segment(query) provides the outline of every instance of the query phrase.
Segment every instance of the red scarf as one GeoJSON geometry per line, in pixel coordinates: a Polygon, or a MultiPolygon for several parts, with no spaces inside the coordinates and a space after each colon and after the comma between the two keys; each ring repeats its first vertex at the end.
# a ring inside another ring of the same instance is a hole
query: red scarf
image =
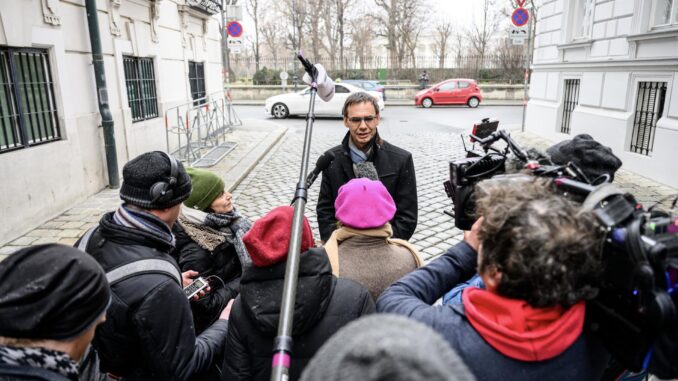
{"type": "Polygon", "coordinates": [[[573,344],[582,332],[585,313],[585,303],[581,301],[565,311],[561,306],[542,308],[533,308],[526,301],[506,298],[491,292],[474,287],[470,287],[464,290],[462,297],[466,315],[474,329],[495,349],[509,358],[524,361],[542,361],[558,356],[573,344]]]}

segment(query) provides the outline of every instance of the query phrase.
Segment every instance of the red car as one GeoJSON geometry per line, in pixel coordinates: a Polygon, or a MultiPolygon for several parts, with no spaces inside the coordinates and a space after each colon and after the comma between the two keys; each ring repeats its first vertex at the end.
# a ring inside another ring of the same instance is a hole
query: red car
{"type": "Polygon", "coordinates": [[[425,108],[429,108],[434,105],[442,105],[465,104],[472,108],[477,107],[482,100],[482,96],[476,82],[471,79],[449,79],[436,84],[429,88],[419,91],[414,98],[416,106],[422,106],[425,108]]]}

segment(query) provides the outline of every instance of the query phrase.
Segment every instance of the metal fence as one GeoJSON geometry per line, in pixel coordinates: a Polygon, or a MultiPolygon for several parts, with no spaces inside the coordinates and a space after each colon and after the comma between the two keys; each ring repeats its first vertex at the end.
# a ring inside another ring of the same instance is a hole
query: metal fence
{"type": "Polygon", "coordinates": [[[639,82],[634,119],[634,124],[631,143],[630,150],[634,152],[646,155],[651,155],[654,142],[656,126],[657,121],[663,114],[667,86],[667,82],[639,82]]]}
{"type": "MultiPolygon", "coordinates": [[[[465,56],[447,55],[443,61],[439,57],[429,56],[420,56],[405,60],[398,64],[394,64],[388,56],[353,57],[347,57],[343,61],[336,57],[308,57],[313,62],[321,63],[328,71],[331,77],[345,79],[366,79],[379,80],[385,83],[392,81],[405,81],[416,82],[423,69],[427,71],[431,81],[436,82],[450,77],[469,78],[489,82],[519,83],[523,80],[525,61],[524,55],[507,57],[500,55],[474,56],[465,56]]],[[[257,72],[257,62],[253,56],[232,56],[231,61],[232,75],[239,79],[252,79],[255,85],[274,85],[282,83],[278,75],[282,71],[287,71],[291,80],[293,76],[302,74],[302,69],[297,60],[290,57],[275,58],[269,57],[263,57],[259,59],[258,64],[259,72],[257,72]]]]}
{"type": "Polygon", "coordinates": [[[561,124],[561,132],[567,134],[571,133],[570,132],[571,115],[578,102],[579,98],[580,80],[578,79],[569,79],[565,81],[563,102],[564,102],[563,108],[563,112],[561,124]]]}
{"type": "Polygon", "coordinates": [[[61,135],[57,114],[53,80],[51,72],[47,50],[41,49],[0,47],[0,153],[60,139],[61,135]]]}

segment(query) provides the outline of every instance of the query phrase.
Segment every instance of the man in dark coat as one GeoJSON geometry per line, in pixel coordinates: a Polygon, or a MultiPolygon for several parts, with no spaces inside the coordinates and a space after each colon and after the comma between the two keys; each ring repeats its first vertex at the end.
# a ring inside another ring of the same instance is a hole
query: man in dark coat
{"type": "MultiPolygon", "coordinates": [[[[219,320],[196,338],[190,306],[178,280],[167,274],[152,272],[129,277],[112,286],[113,297],[108,313],[107,321],[98,328],[93,343],[99,354],[102,370],[126,380],[186,380],[190,378],[203,379],[214,369],[216,359],[220,359],[227,331],[229,307],[225,308],[219,320]]],[[[124,202],[116,211],[104,214],[85,248],[107,272],[129,263],[151,260],[179,272],[176,262],[169,253],[176,243],[171,228],[179,215],[181,204],[191,194],[191,181],[181,163],[162,152],[150,152],[141,155],[127,163],[123,169],[123,183],[119,195],[124,202]]],[[[191,281],[182,273],[184,286],[191,281]]]]}
{"type": "Polygon", "coordinates": [[[407,275],[387,289],[377,301],[378,311],[405,315],[428,325],[441,334],[459,354],[478,380],[599,380],[609,358],[601,343],[584,329],[585,302],[597,294],[596,282],[600,269],[600,245],[602,241],[591,214],[580,210],[568,200],[551,192],[542,178],[520,181],[487,180],[479,184],[476,191],[478,212],[482,215],[464,241],[430,264],[407,275]],[[437,306],[431,305],[453,286],[467,279],[475,272],[476,264],[487,289],[468,287],[464,290],[461,304],[437,306]]]}
{"type": "Polygon", "coordinates": [[[65,381],[74,381],[78,379],[78,363],[84,355],[98,325],[103,322],[111,297],[106,275],[97,262],[85,253],[71,247],[58,244],[49,244],[29,247],[16,252],[0,263],[0,380],[65,381]]]}
{"type": "MultiPolygon", "coordinates": [[[[240,286],[240,293],[233,306],[227,340],[222,377],[222,381],[249,380],[269,380],[271,376],[272,347],[277,333],[286,265],[286,258],[290,243],[289,234],[292,223],[293,207],[283,206],[274,209],[255,223],[243,239],[253,262],[245,267],[240,286]]],[[[292,333],[294,341],[289,380],[297,380],[305,367],[316,352],[338,329],[362,315],[374,312],[375,307],[369,292],[362,286],[348,279],[338,279],[333,276],[328,257],[323,248],[313,248],[313,236],[308,220],[304,219],[299,267],[299,276],[295,303],[292,333]]]]}
{"type": "Polygon", "coordinates": [[[418,208],[416,180],[413,161],[411,153],[388,143],[380,138],[377,129],[380,119],[379,109],[376,99],[366,93],[360,92],[348,96],[343,108],[343,121],[348,131],[341,144],[331,149],[334,155],[334,160],[328,168],[324,170],[316,209],[321,239],[326,242],[336,227],[335,211],[334,204],[339,188],[353,178],[366,177],[382,182],[396,203],[396,214],[390,222],[393,229],[393,237],[408,240],[413,234],[417,225],[418,208]]]}

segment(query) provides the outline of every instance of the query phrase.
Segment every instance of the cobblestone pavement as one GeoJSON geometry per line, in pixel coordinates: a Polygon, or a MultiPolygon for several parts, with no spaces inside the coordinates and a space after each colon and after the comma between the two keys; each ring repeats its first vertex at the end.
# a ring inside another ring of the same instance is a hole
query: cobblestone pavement
{"type": "MultiPolygon", "coordinates": [[[[427,132],[425,128],[418,130],[392,130],[385,124],[382,132],[383,138],[396,145],[408,149],[413,155],[416,170],[419,202],[419,223],[411,241],[420,251],[425,260],[431,260],[462,239],[462,232],[455,228],[451,218],[442,212],[452,207],[444,191],[442,183],[448,178],[448,161],[463,156],[462,144],[458,132],[439,130],[427,132]]],[[[290,129],[274,147],[233,191],[237,208],[252,220],[259,218],[274,207],[290,203],[299,175],[300,162],[304,135],[302,129],[290,129]]],[[[0,260],[19,248],[24,246],[51,242],[73,244],[85,230],[97,222],[102,214],[113,209],[120,203],[117,190],[104,190],[0,249],[0,260]]],[[[622,169],[614,181],[635,195],[639,201],[647,205],[676,193],[675,189],[662,185],[622,169]]],[[[327,149],[340,142],[346,130],[337,119],[336,127],[325,124],[313,130],[310,170],[318,157],[327,149]]],[[[320,182],[319,178],[309,191],[306,213],[318,238],[315,210],[320,182]]],[[[514,136],[524,147],[547,148],[551,143],[532,135],[513,132],[514,136]]],[[[266,133],[261,130],[258,136],[256,131],[241,131],[243,140],[240,150],[257,143],[266,133]]],[[[223,176],[224,164],[220,163],[212,169],[223,176]]]]}

